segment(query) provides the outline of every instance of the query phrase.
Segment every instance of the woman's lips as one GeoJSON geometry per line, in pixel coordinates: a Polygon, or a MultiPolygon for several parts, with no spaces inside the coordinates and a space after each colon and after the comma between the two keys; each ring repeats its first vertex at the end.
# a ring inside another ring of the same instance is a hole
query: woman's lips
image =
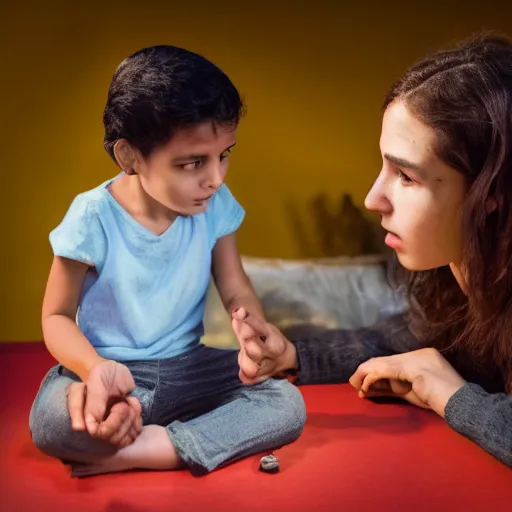
{"type": "Polygon", "coordinates": [[[385,244],[394,249],[397,250],[401,249],[403,244],[402,245],[402,240],[395,234],[391,232],[388,232],[385,238],[385,244]]]}

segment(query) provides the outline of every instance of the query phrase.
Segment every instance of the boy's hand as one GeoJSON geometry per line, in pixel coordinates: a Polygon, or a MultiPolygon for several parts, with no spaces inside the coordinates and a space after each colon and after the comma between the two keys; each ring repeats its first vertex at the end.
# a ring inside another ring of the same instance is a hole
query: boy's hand
{"type": "Polygon", "coordinates": [[[296,353],[294,345],[273,325],[249,314],[244,308],[240,308],[232,313],[232,326],[240,344],[240,350],[238,360],[240,368],[239,377],[244,384],[256,384],[287,369],[297,367],[296,353]]]}
{"type": "Polygon", "coordinates": [[[73,428],[77,430],[87,430],[90,435],[110,442],[121,447],[130,444],[138,435],[142,427],[141,408],[139,401],[134,397],[127,396],[136,387],[133,378],[127,367],[114,361],[105,361],[92,368],[86,383],[74,383],[70,385],[68,392],[68,406],[73,428]]]}

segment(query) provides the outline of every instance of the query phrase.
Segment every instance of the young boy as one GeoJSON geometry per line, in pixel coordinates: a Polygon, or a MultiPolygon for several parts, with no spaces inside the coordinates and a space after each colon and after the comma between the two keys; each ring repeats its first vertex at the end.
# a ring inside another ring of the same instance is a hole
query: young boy
{"type": "Polygon", "coordinates": [[[30,427],[35,445],[44,452],[72,464],[73,475],[80,476],[139,468],[152,469],[188,468],[193,474],[203,474],[248,455],[290,443],[300,435],[305,421],[305,407],[299,391],[286,380],[269,380],[253,386],[244,386],[238,376],[237,351],[208,348],[200,343],[206,294],[211,273],[229,314],[241,307],[264,322],[263,312],[240,262],[235,235],[245,213],[223,183],[243,106],[238,92],[225,74],[205,58],[177,47],[159,46],[143,49],[124,60],[114,74],[104,112],[105,148],[123,173],[76,197],[60,225],[50,235],[54,256],[43,304],[42,323],[46,346],[59,363],[46,374],[30,414],[30,427]],[[73,404],[82,404],[78,412],[73,404]]]}

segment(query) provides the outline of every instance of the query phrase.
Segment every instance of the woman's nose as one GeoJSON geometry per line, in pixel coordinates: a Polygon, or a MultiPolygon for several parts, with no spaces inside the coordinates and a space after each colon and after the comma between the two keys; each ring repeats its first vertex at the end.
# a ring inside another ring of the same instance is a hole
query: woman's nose
{"type": "Polygon", "coordinates": [[[381,172],[372,186],[365,199],[364,205],[368,210],[377,212],[381,214],[389,214],[392,210],[392,205],[389,199],[389,196],[387,192],[387,185],[383,173],[381,172]]]}

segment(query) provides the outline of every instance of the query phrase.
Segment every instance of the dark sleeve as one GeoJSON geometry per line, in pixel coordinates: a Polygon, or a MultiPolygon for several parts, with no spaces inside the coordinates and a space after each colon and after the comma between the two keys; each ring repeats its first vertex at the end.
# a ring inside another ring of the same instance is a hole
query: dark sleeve
{"type": "Polygon", "coordinates": [[[445,419],[451,427],[474,442],[508,466],[512,468],[512,397],[503,393],[487,393],[482,387],[472,383],[467,383],[449,399],[445,409],[445,419]]]}
{"type": "Polygon", "coordinates": [[[292,337],[287,333],[291,339],[295,339],[294,343],[296,347],[300,370],[296,381],[298,385],[310,384],[347,382],[350,377],[361,363],[373,357],[384,356],[411,351],[420,348],[420,343],[410,330],[404,315],[398,315],[387,318],[370,328],[351,330],[333,330],[313,331],[302,337],[296,336],[292,337]]]}

